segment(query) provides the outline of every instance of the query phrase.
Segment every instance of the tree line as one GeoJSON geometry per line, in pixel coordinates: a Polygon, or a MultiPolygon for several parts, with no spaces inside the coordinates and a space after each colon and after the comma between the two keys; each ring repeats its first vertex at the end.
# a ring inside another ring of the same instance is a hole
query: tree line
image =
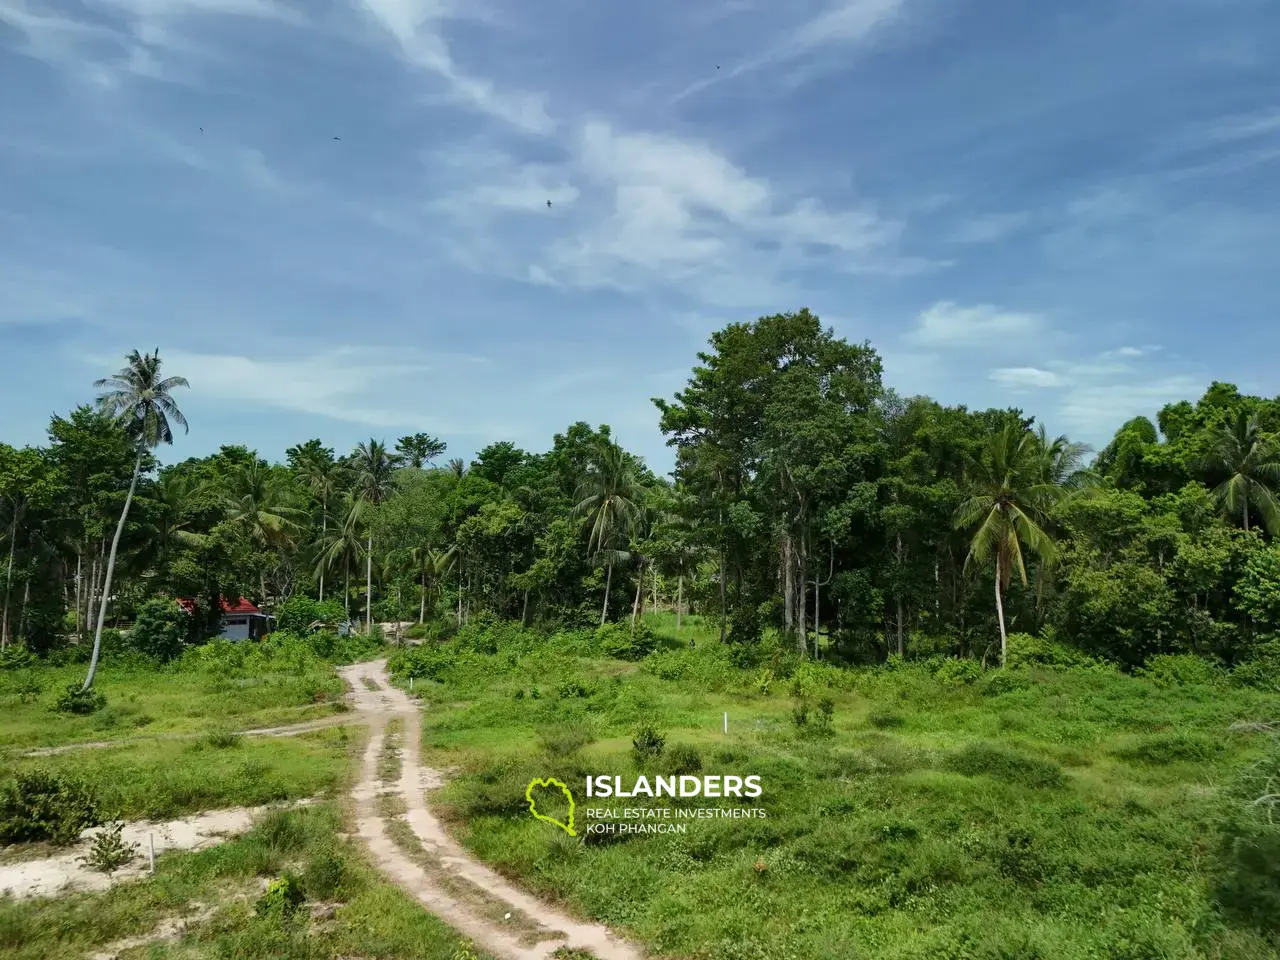
{"type": "Polygon", "coordinates": [[[240,445],[160,468],[152,452],[186,424],[174,394],[186,381],[162,376],[159,354],[131,354],[121,373],[98,383],[98,400],[51,419],[47,445],[18,449],[0,443],[0,530],[4,567],[0,646],[20,643],[37,653],[101,637],[103,623],[127,621],[149,597],[195,596],[207,618],[195,635],[212,634],[220,596],[245,596],[271,611],[295,595],[338,602],[357,623],[413,620],[449,631],[483,616],[549,629],[636,620],[646,608],[701,613],[719,622],[722,640],[751,651],[770,629],[805,655],[851,663],[937,653],[1003,660],[1010,632],[1051,637],[1132,667],[1159,653],[1196,653],[1232,663],[1275,655],[1280,619],[1280,506],[1280,404],[1215,382],[1199,400],[1175,403],[1125,424],[1099,453],[1046,430],[1019,408],[975,410],[893,392],[870,343],[848,343],[805,310],[729,325],[712,335],[681,392],[654,400],[659,426],[677,453],[673,475],[661,478],[614,440],[608,427],[573,423],[539,454],[499,441],[472,459],[441,462],[447,445],[426,433],[368,441],[340,454],[316,438],[294,445],[277,464],[240,445]]]}

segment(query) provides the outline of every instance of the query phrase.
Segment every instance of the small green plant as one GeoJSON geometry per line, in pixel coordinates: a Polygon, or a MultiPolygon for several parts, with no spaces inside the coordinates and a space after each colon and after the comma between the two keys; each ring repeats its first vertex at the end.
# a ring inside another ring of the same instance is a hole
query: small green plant
{"type": "Polygon", "coordinates": [[[0,670],[15,670],[30,667],[36,664],[38,658],[25,647],[19,644],[14,644],[0,651],[0,670]]]}
{"type": "Polygon", "coordinates": [[[62,694],[58,697],[53,706],[54,711],[82,715],[88,715],[103,709],[106,705],[106,697],[93,688],[84,691],[79,683],[72,683],[67,686],[62,694]]]}
{"type": "Polygon", "coordinates": [[[241,734],[227,730],[212,730],[204,738],[204,743],[216,749],[226,749],[239,746],[242,740],[241,734]]]}
{"type": "Polygon", "coordinates": [[[684,744],[674,745],[664,758],[664,768],[669,774],[678,775],[692,775],[698,773],[702,768],[702,757],[695,747],[684,744]]]}
{"type": "Polygon", "coordinates": [[[342,890],[347,881],[349,874],[346,862],[342,856],[330,850],[326,850],[313,858],[307,864],[302,875],[302,885],[307,896],[314,900],[326,899],[334,896],[342,890]]]}
{"type": "Polygon", "coordinates": [[[763,696],[767,696],[774,677],[773,671],[769,669],[762,669],[755,679],[754,684],[756,691],[763,696]]]}
{"type": "Polygon", "coordinates": [[[567,723],[537,731],[537,736],[544,751],[552,758],[567,758],[576,754],[584,747],[596,738],[589,726],[583,723],[567,723]]]}
{"type": "Polygon", "coordinates": [[[41,684],[33,678],[27,678],[18,685],[17,692],[20,703],[27,704],[32,703],[38,700],[42,690],[41,684]]]}
{"type": "Polygon", "coordinates": [[[479,955],[475,952],[474,947],[471,941],[459,941],[457,947],[451,956],[450,960],[480,960],[479,955]]]}
{"type": "Polygon", "coordinates": [[[877,711],[872,713],[868,717],[868,722],[877,729],[883,730],[900,728],[906,722],[900,714],[886,711],[877,711]]]}
{"type": "Polygon", "coordinates": [[[632,756],[636,766],[643,766],[658,759],[663,753],[665,746],[666,739],[665,735],[659,732],[650,724],[646,724],[639,731],[633,739],[632,748],[632,756]]]}
{"type": "Polygon", "coordinates": [[[261,916],[273,916],[283,918],[290,917],[305,900],[305,895],[301,879],[291,872],[286,872],[270,883],[266,891],[256,904],[256,911],[261,916]]]}
{"type": "Polygon", "coordinates": [[[800,698],[797,702],[792,711],[791,716],[792,723],[799,729],[803,730],[808,726],[810,718],[809,715],[809,706],[806,700],[800,698]]]}
{"type": "Polygon", "coordinates": [[[139,845],[122,840],[122,832],[124,825],[123,821],[116,821],[107,825],[95,835],[89,853],[78,859],[89,868],[109,875],[132,862],[136,859],[139,853],[139,845]]]}
{"type": "Polygon", "coordinates": [[[0,842],[11,843],[47,840],[57,844],[67,844],[75,841],[83,830],[101,823],[100,809],[95,796],[84,781],[40,768],[20,773],[0,790],[0,842]]]}

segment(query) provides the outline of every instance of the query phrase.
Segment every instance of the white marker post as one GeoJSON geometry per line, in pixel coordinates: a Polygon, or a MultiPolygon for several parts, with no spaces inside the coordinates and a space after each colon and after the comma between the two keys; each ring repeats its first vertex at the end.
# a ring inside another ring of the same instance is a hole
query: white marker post
{"type": "Polygon", "coordinates": [[[723,729],[726,736],[728,732],[728,715],[727,710],[723,716],[723,729]]]}
{"type": "Polygon", "coordinates": [[[411,692],[413,690],[414,682],[414,677],[412,676],[411,675],[410,680],[409,688],[411,692]]]}
{"type": "Polygon", "coordinates": [[[154,835],[150,833],[148,838],[149,854],[149,872],[154,874],[155,870],[154,841],[154,835]]]}

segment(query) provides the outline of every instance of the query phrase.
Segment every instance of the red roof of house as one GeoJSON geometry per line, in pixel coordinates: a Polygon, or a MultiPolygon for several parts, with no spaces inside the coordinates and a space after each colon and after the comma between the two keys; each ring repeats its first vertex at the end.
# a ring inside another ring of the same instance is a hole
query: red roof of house
{"type": "MultiPolygon", "coordinates": [[[[263,615],[262,611],[244,597],[240,597],[233,603],[228,601],[226,597],[220,597],[221,614],[254,614],[263,615]]],[[[192,598],[176,598],[179,605],[188,613],[194,613],[197,604],[192,598]]]]}

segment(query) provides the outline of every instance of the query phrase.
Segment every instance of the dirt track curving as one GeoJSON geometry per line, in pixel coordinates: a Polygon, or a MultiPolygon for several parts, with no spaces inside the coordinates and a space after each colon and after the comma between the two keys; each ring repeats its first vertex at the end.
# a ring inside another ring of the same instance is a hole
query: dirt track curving
{"type": "Polygon", "coordinates": [[[420,901],[424,906],[487,951],[506,960],[548,960],[559,947],[582,948],[602,960],[641,960],[645,955],[598,924],[580,922],[520,890],[469,854],[450,838],[425,802],[425,789],[440,782],[439,774],[420,765],[420,717],[417,702],[390,684],[384,660],[342,668],[354,707],[370,726],[370,737],[354,793],[358,833],[383,873],[420,901]],[[389,721],[398,718],[402,720],[400,779],[392,786],[392,798],[404,812],[395,815],[410,828],[417,850],[396,841],[401,833],[388,820],[378,775],[378,759],[384,748],[389,721]],[[523,930],[506,920],[516,915],[534,927],[523,930]]]}

